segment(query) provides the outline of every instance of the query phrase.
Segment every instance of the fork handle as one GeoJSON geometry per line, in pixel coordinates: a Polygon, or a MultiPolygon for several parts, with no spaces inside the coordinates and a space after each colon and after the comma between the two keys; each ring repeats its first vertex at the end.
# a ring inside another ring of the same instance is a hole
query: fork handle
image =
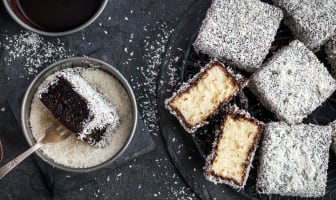
{"type": "Polygon", "coordinates": [[[0,168],[0,180],[5,176],[14,168],[18,165],[29,156],[34,152],[40,148],[43,144],[39,142],[40,143],[37,143],[33,146],[21,154],[11,161],[0,168]]]}

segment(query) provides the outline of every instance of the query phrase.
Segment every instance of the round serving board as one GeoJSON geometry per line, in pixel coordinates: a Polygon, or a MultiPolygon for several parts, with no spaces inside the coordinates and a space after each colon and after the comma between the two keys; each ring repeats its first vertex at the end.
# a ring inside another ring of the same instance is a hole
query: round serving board
{"type": "MultiPolygon", "coordinates": [[[[164,102],[170,96],[180,87],[183,82],[186,82],[198,72],[210,59],[207,55],[197,54],[193,49],[192,44],[197,35],[199,28],[208,8],[212,1],[204,1],[200,0],[191,6],[179,23],[170,39],[169,45],[165,56],[162,63],[161,70],[158,82],[158,106],[161,132],[169,153],[174,164],[186,182],[201,199],[221,199],[225,200],[234,199],[301,199],[293,197],[283,197],[279,195],[261,195],[257,193],[255,189],[256,177],[256,167],[252,168],[246,185],[244,189],[239,191],[235,190],[228,186],[222,184],[216,185],[204,179],[203,168],[205,164],[205,157],[209,153],[213,139],[213,134],[214,124],[218,123],[220,114],[213,117],[210,124],[199,130],[194,134],[187,133],[180,125],[176,118],[165,109],[164,102]]],[[[252,116],[264,122],[276,121],[274,115],[263,107],[247,88],[231,102],[249,111],[252,116]]],[[[305,119],[303,123],[310,123],[324,125],[336,119],[336,93],[334,93],[326,102],[305,119]]],[[[333,151],[330,153],[327,188],[327,193],[322,199],[329,200],[336,199],[336,157],[333,151]]],[[[293,35],[285,25],[281,24],[271,48],[270,52],[267,58],[271,57],[273,53],[294,39],[293,35]]],[[[315,54],[325,65],[329,69],[329,64],[327,63],[323,48],[315,54]]],[[[253,166],[258,166],[258,158],[259,152],[257,151],[253,162],[253,166]]],[[[244,75],[249,76],[246,72],[244,75]]]]}

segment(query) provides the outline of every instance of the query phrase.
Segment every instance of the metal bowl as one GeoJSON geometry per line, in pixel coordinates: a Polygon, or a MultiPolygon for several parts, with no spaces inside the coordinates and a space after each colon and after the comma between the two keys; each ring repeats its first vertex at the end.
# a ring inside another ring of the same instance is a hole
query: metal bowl
{"type": "Polygon", "coordinates": [[[12,2],[14,0],[3,0],[3,3],[6,9],[10,15],[19,25],[28,30],[35,32],[35,33],[47,36],[52,36],[54,37],[67,35],[72,34],[81,30],[82,30],[88,26],[95,21],[102,12],[106,6],[108,2],[108,0],[103,0],[102,3],[96,13],[87,21],[81,25],[77,27],[70,30],[59,32],[52,32],[44,31],[34,27],[26,18],[22,13],[15,11],[14,6],[12,2]]]}
{"type": "Polygon", "coordinates": [[[91,58],[77,57],[65,59],[51,65],[39,73],[29,86],[24,96],[21,111],[21,121],[24,133],[25,136],[30,146],[34,145],[36,142],[33,137],[31,128],[30,123],[30,117],[31,105],[34,95],[37,91],[38,88],[45,79],[52,74],[58,71],[66,68],[79,66],[84,67],[94,67],[106,72],[112,75],[119,80],[119,81],[124,87],[128,95],[131,102],[133,115],[133,120],[132,129],[125,143],[121,149],[114,155],[108,160],[96,166],[91,167],[87,168],[73,168],[69,167],[56,163],[51,159],[42,153],[42,151],[37,151],[36,153],[42,160],[55,167],[65,171],[74,172],[88,172],[100,169],[105,167],[113,163],[126,149],[130,143],[132,139],[136,129],[138,115],[137,108],[136,100],[133,92],[130,85],[120,72],[116,69],[110,65],[102,61],[95,59],[91,58]]]}

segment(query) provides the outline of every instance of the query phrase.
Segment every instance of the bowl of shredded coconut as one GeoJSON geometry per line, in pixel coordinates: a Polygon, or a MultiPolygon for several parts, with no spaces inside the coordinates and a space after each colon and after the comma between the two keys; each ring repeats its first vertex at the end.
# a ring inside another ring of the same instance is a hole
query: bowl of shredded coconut
{"type": "Polygon", "coordinates": [[[80,76],[106,98],[106,100],[116,107],[120,118],[118,126],[106,141],[107,145],[102,148],[96,147],[78,139],[75,133],[64,141],[57,144],[43,146],[36,154],[43,160],[54,167],[67,171],[74,172],[88,172],[100,169],[112,164],[126,149],[131,141],[136,129],[138,112],[134,94],[126,79],[112,66],[102,61],[96,59],[79,57],[75,57],[62,60],[44,69],[32,82],[27,90],[23,100],[21,115],[21,121],[25,136],[29,144],[33,145],[44,137],[45,131],[49,126],[55,122],[56,118],[41,101],[39,97],[39,91],[47,86],[50,82],[50,77],[61,71],[68,71],[75,70],[80,72],[80,76]]]}

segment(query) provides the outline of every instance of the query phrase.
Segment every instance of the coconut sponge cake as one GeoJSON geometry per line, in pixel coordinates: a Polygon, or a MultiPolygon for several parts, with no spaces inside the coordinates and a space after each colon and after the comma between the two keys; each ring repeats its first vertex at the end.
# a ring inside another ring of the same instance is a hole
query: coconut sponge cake
{"type": "Polygon", "coordinates": [[[255,119],[250,117],[247,112],[238,110],[237,107],[233,107],[228,112],[219,130],[217,131],[215,140],[212,151],[208,157],[205,169],[205,175],[207,179],[215,183],[224,183],[236,188],[243,188],[246,182],[254,155],[262,130],[262,124],[255,119]]]}
{"type": "Polygon", "coordinates": [[[265,125],[264,132],[264,136],[262,144],[260,164],[257,177],[257,189],[260,193],[269,194],[279,194],[285,196],[318,197],[324,196],[327,179],[327,173],[329,154],[329,149],[331,141],[331,126],[323,126],[302,124],[298,125],[291,125],[281,122],[274,122],[265,125]]]}
{"type": "Polygon", "coordinates": [[[247,82],[243,77],[233,74],[229,68],[224,67],[224,65],[217,61],[211,61],[206,67],[202,69],[200,73],[194,76],[189,83],[185,84],[170,98],[166,100],[166,108],[174,115],[178,118],[185,130],[191,133],[208,122],[206,121],[209,116],[217,111],[220,106],[230,101],[247,82]]]}
{"type": "Polygon", "coordinates": [[[277,115],[278,119],[291,124],[295,124],[299,123],[309,114],[322,104],[336,89],[336,83],[326,68],[318,59],[313,52],[304,46],[305,45],[296,39],[287,46],[276,52],[274,56],[262,66],[262,68],[251,76],[249,84],[250,89],[259,99],[264,106],[277,115]]]}
{"type": "Polygon", "coordinates": [[[208,10],[197,37],[193,45],[195,50],[225,61],[243,70],[251,72],[255,71],[261,64],[268,53],[277,31],[283,16],[281,9],[257,0],[213,0],[211,6],[208,10]]]}
{"type": "Polygon", "coordinates": [[[74,133],[78,139],[96,147],[105,147],[108,143],[108,139],[119,125],[120,123],[120,118],[117,108],[110,103],[96,88],[92,86],[81,76],[82,68],[79,67],[75,68],[69,68],[57,72],[48,78],[49,83],[47,87],[43,88],[39,91],[39,100],[49,109],[56,119],[60,121],[63,125],[74,133]]]}
{"type": "Polygon", "coordinates": [[[336,24],[336,1],[334,0],[273,0],[276,5],[282,8],[285,14],[285,24],[288,25],[291,30],[299,40],[300,40],[308,47],[312,50],[318,50],[320,46],[329,40],[335,34],[336,24]]]}

